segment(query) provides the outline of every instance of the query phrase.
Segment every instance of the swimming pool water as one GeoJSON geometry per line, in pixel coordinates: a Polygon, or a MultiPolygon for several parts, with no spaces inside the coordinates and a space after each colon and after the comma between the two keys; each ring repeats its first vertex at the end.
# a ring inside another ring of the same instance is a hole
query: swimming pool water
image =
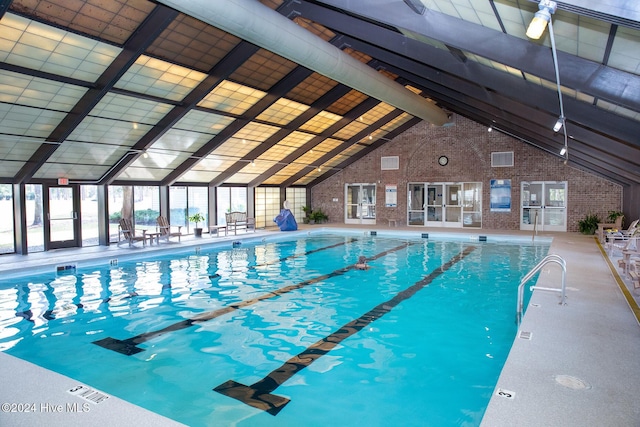
{"type": "Polygon", "coordinates": [[[478,426],[516,333],[515,302],[519,280],[547,254],[548,243],[522,244],[327,235],[243,244],[235,248],[213,248],[109,266],[91,268],[64,275],[49,274],[0,281],[0,350],[76,379],[101,390],[191,426],[353,426],[478,426]],[[363,272],[352,268],[359,255],[366,255],[371,268],[363,272]]]}

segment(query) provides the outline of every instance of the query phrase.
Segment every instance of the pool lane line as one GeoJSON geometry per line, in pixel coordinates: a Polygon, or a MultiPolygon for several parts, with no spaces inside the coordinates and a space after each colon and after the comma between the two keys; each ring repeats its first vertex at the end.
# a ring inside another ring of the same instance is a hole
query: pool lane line
{"type": "Polygon", "coordinates": [[[300,353],[292,357],[282,365],[257,382],[249,386],[237,382],[233,380],[229,380],[212,389],[217,392],[276,416],[291,399],[272,394],[278,387],[319,358],[328,353],[345,339],[355,334],[373,322],[388,313],[396,306],[411,297],[473,251],[476,247],[470,246],[441,266],[410,287],[396,294],[393,298],[378,305],[358,318],[349,322],[333,333],[319,340],[300,353]]]}
{"type": "MultiPolygon", "coordinates": [[[[144,349],[136,346],[137,345],[167,333],[188,328],[199,323],[205,322],[240,309],[254,304],[304,287],[327,279],[333,277],[341,275],[355,268],[353,264],[349,266],[293,285],[287,286],[267,293],[252,299],[242,301],[209,312],[201,313],[191,318],[177,322],[159,330],[143,333],[133,337],[122,340],[109,337],[95,341],[92,343],[105,348],[129,356],[142,352],[144,349]]],[[[369,261],[377,259],[388,254],[405,248],[416,243],[406,242],[406,243],[380,253],[366,260],[369,261]]]]}

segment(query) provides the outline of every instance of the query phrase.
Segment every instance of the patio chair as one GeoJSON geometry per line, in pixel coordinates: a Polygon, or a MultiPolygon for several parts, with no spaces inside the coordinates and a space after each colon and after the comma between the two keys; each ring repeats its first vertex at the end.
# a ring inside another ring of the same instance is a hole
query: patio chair
{"type": "Polygon", "coordinates": [[[136,230],[134,228],[131,220],[127,218],[121,218],[119,222],[118,241],[118,246],[123,242],[128,242],[130,247],[132,247],[134,243],[141,241],[145,247],[148,236],[146,234],[146,230],[142,230],[142,235],[136,234],[136,230]]]}
{"type": "Polygon", "coordinates": [[[160,234],[160,238],[164,238],[168,243],[170,237],[178,237],[179,243],[182,235],[181,230],[182,226],[171,226],[167,218],[163,216],[157,216],[157,224],[158,230],[160,234]],[[177,231],[172,231],[172,227],[177,229],[177,231]]]}
{"type": "Polygon", "coordinates": [[[640,219],[636,219],[638,220],[633,221],[630,225],[626,230],[620,230],[620,231],[624,236],[629,237],[634,235],[638,227],[638,223],[640,222],[640,219]]]}

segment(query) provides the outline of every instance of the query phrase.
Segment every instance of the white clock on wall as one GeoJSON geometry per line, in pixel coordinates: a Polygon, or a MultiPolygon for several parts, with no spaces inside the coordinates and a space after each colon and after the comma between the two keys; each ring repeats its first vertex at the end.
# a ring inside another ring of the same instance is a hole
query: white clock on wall
{"type": "Polygon", "coordinates": [[[444,156],[440,156],[438,160],[438,163],[442,166],[443,166],[447,165],[449,160],[448,157],[444,156]]]}

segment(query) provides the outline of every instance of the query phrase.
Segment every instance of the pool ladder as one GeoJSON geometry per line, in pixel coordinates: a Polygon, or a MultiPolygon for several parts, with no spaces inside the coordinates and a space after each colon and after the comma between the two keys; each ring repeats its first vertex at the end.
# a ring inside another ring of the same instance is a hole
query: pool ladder
{"type": "Polygon", "coordinates": [[[554,254],[551,254],[542,259],[522,280],[518,288],[518,295],[516,320],[518,326],[520,325],[523,309],[523,297],[524,293],[523,291],[525,283],[531,279],[534,275],[546,265],[550,263],[557,263],[562,269],[562,281],[560,289],[535,286],[531,286],[529,290],[540,290],[557,292],[561,292],[561,300],[559,304],[562,305],[566,304],[566,263],[564,259],[558,255],[554,254]]]}

